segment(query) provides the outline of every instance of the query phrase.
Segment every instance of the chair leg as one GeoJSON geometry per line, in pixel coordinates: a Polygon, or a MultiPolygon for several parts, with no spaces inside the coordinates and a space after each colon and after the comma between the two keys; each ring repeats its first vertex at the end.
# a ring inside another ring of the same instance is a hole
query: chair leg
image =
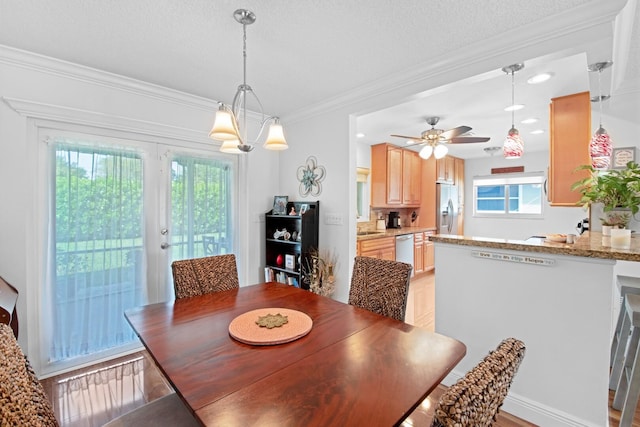
{"type": "Polygon", "coordinates": [[[640,340],[640,328],[634,328],[631,339],[629,343],[622,367],[617,386],[615,390],[614,399],[612,405],[613,409],[621,410],[627,400],[632,383],[629,373],[632,371],[635,364],[638,351],[638,343],[640,340]]]}
{"type": "Polygon", "coordinates": [[[617,319],[615,332],[614,333],[611,346],[610,359],[610,367],[613,367],[614,363],[616,350],[622,336],[622,325],[624,320],[625,312],[624,297],[620,297],[622,302],[620,308],[619,315],[617,319]]]}
{"type": "Polygon", "coordinates": [[[626,311],[623,306],[623,320],[620,332],[620,338],[617,343],[613,364],[610,376],[609,387],[610,390],[617,390],[621,375],[623,371],[623,367],[625,360],[625,355],[628,339],[628,332],[631,327],[631,322],[630,317],[626,315],[626,311]],[[626,334],[622,332],[627,330],[626,334]]]}
{"type": "MultiPolygon", "coordinates": [[[[637,343],[640,337],[640,328],[634,328],[632,340],[633,342],[635,337],[636,344],[633,348],[633,363],[630,368],[631,372],[629,376],[629,380],[627,385],[627,389],[621,416],[620,427],[627,427],[631,426],[635,414],[635,410],[640,396],[640,360],[637,343]]],[[[629,368],[625,368],[626,371],[629,368]]]]}

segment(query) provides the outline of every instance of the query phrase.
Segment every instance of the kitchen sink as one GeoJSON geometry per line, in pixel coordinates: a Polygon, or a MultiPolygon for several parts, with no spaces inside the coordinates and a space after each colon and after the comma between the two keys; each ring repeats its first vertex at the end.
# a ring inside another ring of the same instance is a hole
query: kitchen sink
{"type": "Polygon", "coordinates": [[[358,231],[357,234],[357,236],[371,235],[380,234],[384,234],[384,231],[358,231]]]}

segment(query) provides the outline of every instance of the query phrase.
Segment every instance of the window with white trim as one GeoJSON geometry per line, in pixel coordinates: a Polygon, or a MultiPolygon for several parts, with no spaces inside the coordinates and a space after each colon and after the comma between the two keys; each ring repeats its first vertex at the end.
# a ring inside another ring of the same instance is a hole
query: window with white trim
{"type": "Polygon", "coordinates": [[[542,217],[543,201],[543,185],[545,177],[543,172],[506,174],[478,177],[473,178],[473,199],[474,217],[501,217],[524,218],[537,218],[542,217]]]}

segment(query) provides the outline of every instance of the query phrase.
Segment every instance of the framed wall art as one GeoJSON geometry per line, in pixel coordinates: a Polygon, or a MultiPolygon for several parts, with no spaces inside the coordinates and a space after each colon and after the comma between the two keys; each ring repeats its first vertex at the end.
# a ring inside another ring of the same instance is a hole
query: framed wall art
{"type": "Polygon", "coordinates": [[[612,156],[611,169],[625,169],[628,162],[632,161],[635,162],[636,160],[635,151],[636,153],[636,147],[623,147],[619,148],[613,148],[612,156]]]}
{"type": "Polygon", "coordinates": [[[285,215],[287,214],[286,209],[288,201],[288,196],[274,196],[273,212],[273,215],[285,215]]]}

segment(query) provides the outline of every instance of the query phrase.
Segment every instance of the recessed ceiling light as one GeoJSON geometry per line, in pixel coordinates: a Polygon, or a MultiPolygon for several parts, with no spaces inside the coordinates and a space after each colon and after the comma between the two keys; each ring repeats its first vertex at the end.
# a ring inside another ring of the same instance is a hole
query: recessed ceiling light
{"type": "Polygon", "coordinates": [[[532,131],[529,133],[534,134],[543,134],[544,132],[544,130],[540,129],[532,131]]]}
{"type": "Polygon", "coordinates": [[[504,111],[516,111],[524,108],[526,106],[522,104],[515,104],[504,108],[504,111]]]}
{"type": "Polygon", "coordinates": [[[553,73],[549,72],[544,72],[535,75],[531,77],[527,80],[527,83],[532,84],[537,84],[542,83],[550,79],[553,75],[553,73]]]}
{"type": "Polygon", "coordinates": [[[529,118],[522,120],[521,123],[525,124],[529,124],[537,122],[539,120],[536,118],[529,118]]]}
{"type": "Polygon", "coordinates": [[[365,134],[360,132],[361,133],[357,133],[356,136],[357,138],[361,138],[365,137],[365,134]]]}

